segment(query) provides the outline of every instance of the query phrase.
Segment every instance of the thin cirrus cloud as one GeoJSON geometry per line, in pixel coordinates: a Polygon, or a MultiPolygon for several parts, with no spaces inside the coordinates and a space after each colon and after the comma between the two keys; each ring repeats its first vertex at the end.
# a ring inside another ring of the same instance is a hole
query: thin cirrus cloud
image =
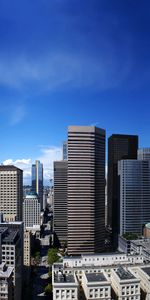
{"type": "Polygon", "coordinates": [[[14,165],[19,168],[23,170],[24,184],[31,184],[31,171],[32,163],[34,163],[36,159],[43,163],[44,173],[44,183],[45,185],[49,184],[49,181],[52,177],[53,179],[53,162],[62,159],[62,149],[59,147],[51,146],[49,146],[45,148],[43,146],[41,149],[41,154],[38,158],[32,159],[31,158],[25,159],[26,158],[14,160],[12,159],[8,159],[4,161],[3,162],[4,165],[14,165]]]}
{"type": "Polygon", "coordinates": [[[101,90],[118,86],[127,77],[130,72],[130,64],[119,62],[113,57],[108,58],[106,53],[101,53],[101,57],[96,58],[87,54],[82,55],[81,53],[72,54],[68,52],[62,53],[51,53],[35,59],[27,56],[18,56],[9,58],[4,56],[0,61],[0,83],[1,85],[19,90],[32,88],[36,90],[37,86],[39,90],[52,90],[62,86],[71,87],[92,87],[101,90]]]}
{"type": "Polygon", "coordinates": [[[0,114],[1,116],[5,116],[6,122],[7,120],[8,125],[12,126],[16,125],[21,122],[23,121],[27,114],[26,105],[25,107],[24,103],[16,103],[16,101],[13,101],[13,98],[10,104],[4,104],[3,102],[0,108],[0,114]]]}
{"type": "Polygon", "coordinates": [[[24,106],[25,105],[17,105],[12,111],[10,114],[10,125],[12,125],[12,126],[17,124],[19,123],[25,118],[26,114],[26,110],[24,106]]]}

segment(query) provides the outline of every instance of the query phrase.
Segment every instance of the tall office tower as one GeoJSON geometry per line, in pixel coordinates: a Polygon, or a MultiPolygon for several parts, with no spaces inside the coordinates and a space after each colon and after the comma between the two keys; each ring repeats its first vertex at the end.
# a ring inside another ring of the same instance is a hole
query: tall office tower
{"type": "Polygon", "coordinates": [[[36,160],[35,164],[32,165],[32,190],[38,195],[41,206],[41,209],[43,209],[43,164],[39,162],[41,161],[36,160]]]}
{"type": "Polygon", "coordinates": [[[54,223],[55,240],[58,244],[62,245],[65,242],[67,242],[67,172],[68,162],[64,160],[65,161],[58,161],[54,162],[54,215],[53,219],[54,223]]]}
{"type": "Polygon", "coordinates": [[[138,160],[150,160],[150,148],[141,148],[143,149],[138,149],[138,160]]]}
{"type": "Polygon", "coordinates": [[[143,231],[143,226],[150,221],[150,160],[122,160],[118,162],[118,172],[120,183],[120,235],[123,235],[124,233],[133,232],[141,235],[143,231]]]}
{"type": "Polygon", "coordinates": [[[23,217],[24,227],[27,229],[31,228],[31,229],[35,228],[35,226],[40,229],[40,204],[39,199],[36,193],[32,192],[25,196],[27,197],[24,199],[23,206],[23,217]]]}
{"type": "Polygon", "coordinates": [[[64,141],[63,144],[63,160],[67,160],[68,158],[68,145],[67,141],[64,141]]]}
{"type": "Polygon", "coordinates": [[[13,267],[13,295],[12,299],[14,300],[18,300],[22,299],[22,284],[23,272],[22,274],[23,268],[23,222],[11,222],[9,223],[1,223],[0,226],[0,242],[1,256],[2,262],[6,264],[9,267],[13,267]]]}
{"type": "Polygon", "coordinates": [[[109,137],[108,142],[108,182],[107,180],[108,188],[107,208],[108,214],[107,219],[108,225],[112,230],[112,238],[113,238],[112,242],[115,248],[116,247],[117,247],[118,236],[119,230],[119,215],[120,207],[118,193],[118,161],[122,159],[137,159],[138,140],[138,136],[134,135],[113,134],[113,135],[109,137]]]}
{"type": "Polygon", "coordinates": [[[104,250],[105,228],[105,130],[97,128],[93,126],[69,126],[68,131],[68,254],[74,255],[84,253],[92,253],[99,252],[104,250]]]}
{"type": "Polygon", "coordinates": [[[1,165],[0,168],[0,210],[3,214],[3,219],[6,221],[15,221],[22,220],[22,211],[23,191],[23,171],[12,165],[6,165],[8,166],[1,165]]]}

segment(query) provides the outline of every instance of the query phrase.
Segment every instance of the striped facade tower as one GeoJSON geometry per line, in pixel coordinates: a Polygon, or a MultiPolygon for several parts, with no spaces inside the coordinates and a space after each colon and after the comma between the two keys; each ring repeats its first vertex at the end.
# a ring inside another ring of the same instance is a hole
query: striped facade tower
{"type": "Polygon", "coordinates": [[[54,215],[53,222],[54,222],[55,242],[57,245],[62,246],[67,242],[67,163],[66,159],[61,161],[55,161],[54,164],[54,215]]]}
{"type": "Polygon", "coordinates": [[[105,228],[105,130],[97,128],[93,126],[69,126],[68,131],[68,255],[77,255],[83,253],[92,253],[99,252],[104,250],[105,228]]]}

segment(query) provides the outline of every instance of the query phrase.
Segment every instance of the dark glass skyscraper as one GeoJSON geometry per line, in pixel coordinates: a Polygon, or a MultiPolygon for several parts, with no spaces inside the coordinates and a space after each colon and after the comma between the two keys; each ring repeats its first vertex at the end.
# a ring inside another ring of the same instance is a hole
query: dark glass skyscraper
{"type": "Polygon", "coordinates": [[[41,206],[41,210],[43,207],[43,164],[39,162],[41,161],[36,160],[35,164],[32,165],[32,190],[38,195],[41,206]]]}
{"type": "Polygon", "coordinates": [[[120,211],[119,195],[118,172],[118,161],[122,159],[137,159],[138,141],[138,136],[134,135],[113,134],[113,135],[109,137],[108,142],[108,199],[107,208],[108,206],[107,222],[108,226],[112,229],[113,244],[117,247],[117,241],[119,229],[120,211]]]}

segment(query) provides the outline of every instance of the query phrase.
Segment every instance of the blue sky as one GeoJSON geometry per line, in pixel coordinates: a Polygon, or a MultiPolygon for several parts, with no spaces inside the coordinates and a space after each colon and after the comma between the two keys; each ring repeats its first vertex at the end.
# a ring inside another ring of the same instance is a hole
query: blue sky
{"type": "Polygon", "coordinates": [[[138,134],[140,138],[140,147],[150,146],[150,53],[150,4],[148,0],[71,0],[0,0],[0,7],[0,129],[1,134],[0,149],[0,162],[14,163],[25,170],[25,182],[29,181],[31,163],[37,158],[44,162],[45,170],[45,180],[51,176],[53,159],[61,159],[61,142],[67,138],[67,126],[72,124],[85,125],[95,125],[105,128],[108,136],[114,133],[125,133],[138,134]]]}

